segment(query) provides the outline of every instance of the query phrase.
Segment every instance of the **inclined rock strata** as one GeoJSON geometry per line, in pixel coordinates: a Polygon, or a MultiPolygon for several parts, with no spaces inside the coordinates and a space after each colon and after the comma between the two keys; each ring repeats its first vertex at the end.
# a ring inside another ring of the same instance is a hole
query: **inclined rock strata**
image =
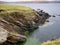
{"type": "Polygon", "coordinates": [[[1,15],[0,20],[0,43],[4,43],[6,41],[13,43],[15,43],[19,41],[25,41],[26,40],[25,31],[29,31],[29,32],[38,27],[39,25],[44,23],[49,16],[49,14],[41,12],[37,12],[33,14],[35,15],[31,16],[29,14],[28,18],[25,14],[24,16],[23,13],[19,12],[9,12],[11,13],[7,12],[5,13],[0,13],[0,17],[1,15]]]}

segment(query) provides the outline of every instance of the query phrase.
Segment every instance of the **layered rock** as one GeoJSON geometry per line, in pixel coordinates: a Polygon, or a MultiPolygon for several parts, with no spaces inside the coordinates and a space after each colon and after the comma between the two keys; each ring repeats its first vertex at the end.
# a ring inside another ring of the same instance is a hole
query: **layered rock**
{"type": "MultiPolygon", "coordinates": [[[[6,11],[2,12],[4,11],[0,12],[0,43],[8,42],[12,43],[16,43],[20,41],[26,41],[26,34],[25,33],[26,31],[31,32],[35,29],[40,25],[44,23],[49,16],[49,14],[47,13],[38,11],[32,10],[29,12],[23,12],[27,10],[22,10],[20,11],[6,11]],[[2,36],[1,37],[1,35],[2,35],[2,36]]],[[[29,11],[29,10],[28,9],[28,11],[29,11]]],[[[7,44],[6,43],[6,45],[7,45],[7,44]]]]}
{"type": "Polygon", "coordinates": [[[24,35],[24,33],[25,31],[29,31],[29,32],[38,27],[40,24],[44,23],[47,18],[45,18],[45,16],[40,16],[41,15],[36,13],[36,14],[34,14],[33,16],[30,17],[30,16],[27,17],[25,15],[23,15],[23,13],[20,12],[11,12],[9,13],[8,12],[3,14],[3,13],[0,13],[1,16],[1,18],[0,18],[0,27],[9,32],[8,33],[9,34],[8,37],[6,37],[6,39],[9,38],[9,40],[8,41],[10,41],[10,42],[15,42],[17,38],[18,41],[20,38],[22,39],[22,38],[26,38],[25,36],[21,36],[20,34],[24,35]],[[13,39],[10,39],[13,38],[13,39]],[[14,39],[15,39],[15,40],[14,39]]]}
{"type": "Polygon", "coordinates": [[[8,36],[8,32],[4,29],[0,27],[0,43],[2,43],[6,41],[8,36]]]}

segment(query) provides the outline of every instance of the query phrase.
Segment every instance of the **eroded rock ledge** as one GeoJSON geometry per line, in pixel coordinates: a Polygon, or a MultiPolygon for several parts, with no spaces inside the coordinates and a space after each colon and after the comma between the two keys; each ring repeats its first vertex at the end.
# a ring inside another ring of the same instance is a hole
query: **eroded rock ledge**
{"type": "MultiPolygon", "coordinates": [[[[42,11],[43,12],[39,11],[36,11],[32,9],[32,11],[28,12],[24,12],[27,10],[22,10],[22,12],[20,11],[4,11],[0,12],[0,41],[1,45],[7,45],[9,44],[7,42],[11,43],[11,45],[13,45],[13,43],[16,43],[20,41],[26,41],[27,36],[26,38],[26,36],[27,32],[31,32],[35,29],[38,28],[39,25],[44,24],[44,23],[49,16],[50,18],[50,15],[49,14],[42,11]],[[6,43],[5,44],[5,42],[6,42],[6,43]],[[3,43],[4,44],[2,44],[2,43],[3,43]]],[[[29,11],[29,10],[28,9],[28,11],[29,11]]]]}

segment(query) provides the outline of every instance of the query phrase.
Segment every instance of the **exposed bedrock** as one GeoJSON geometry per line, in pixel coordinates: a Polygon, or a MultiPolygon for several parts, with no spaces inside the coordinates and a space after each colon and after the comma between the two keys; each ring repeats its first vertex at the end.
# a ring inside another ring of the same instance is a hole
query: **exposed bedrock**
{"type": "Polygon", "coordinates": [[[39,25],[44,24],[44,23],[49,16],[49,14],[44,12],[40,12],[39,10],[39,12],[34,10],[32,10],[32,12],[27,14],[20,12],[13,11],[15,12],[11,11],[13,12],[1,12],[0,15],[0,43],[3,43],[7,41],[13,43],[15,43],[19,41],[26,41],[26,37],[27,38],[25,33],[26,31],[30,32],[37,28],[38,28],[39,25]]]}

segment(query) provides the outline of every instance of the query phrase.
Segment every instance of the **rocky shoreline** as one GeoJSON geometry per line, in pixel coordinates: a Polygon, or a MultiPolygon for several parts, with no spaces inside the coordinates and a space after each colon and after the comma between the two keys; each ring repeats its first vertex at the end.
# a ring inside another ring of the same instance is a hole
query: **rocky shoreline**
{"type": "Polygon", "coordinates": [[[40,9],[36,11],[37,10],[31,9],[30,13],[29,11],[28,13],[29,9],[28,11],[24,10],[17,11],[13,11],[9,10],[11,11],[5,11],[7,10],[0,9],[0,44],[3,45],[17,45],[18,42],[25,42],[28,34],[29,33],[33,31],[39,27],[39,25],[41,25],[45,23],[46,19],[48,19],[50,16],[48,13],[44,12],[41,10],[40,9]]]}

